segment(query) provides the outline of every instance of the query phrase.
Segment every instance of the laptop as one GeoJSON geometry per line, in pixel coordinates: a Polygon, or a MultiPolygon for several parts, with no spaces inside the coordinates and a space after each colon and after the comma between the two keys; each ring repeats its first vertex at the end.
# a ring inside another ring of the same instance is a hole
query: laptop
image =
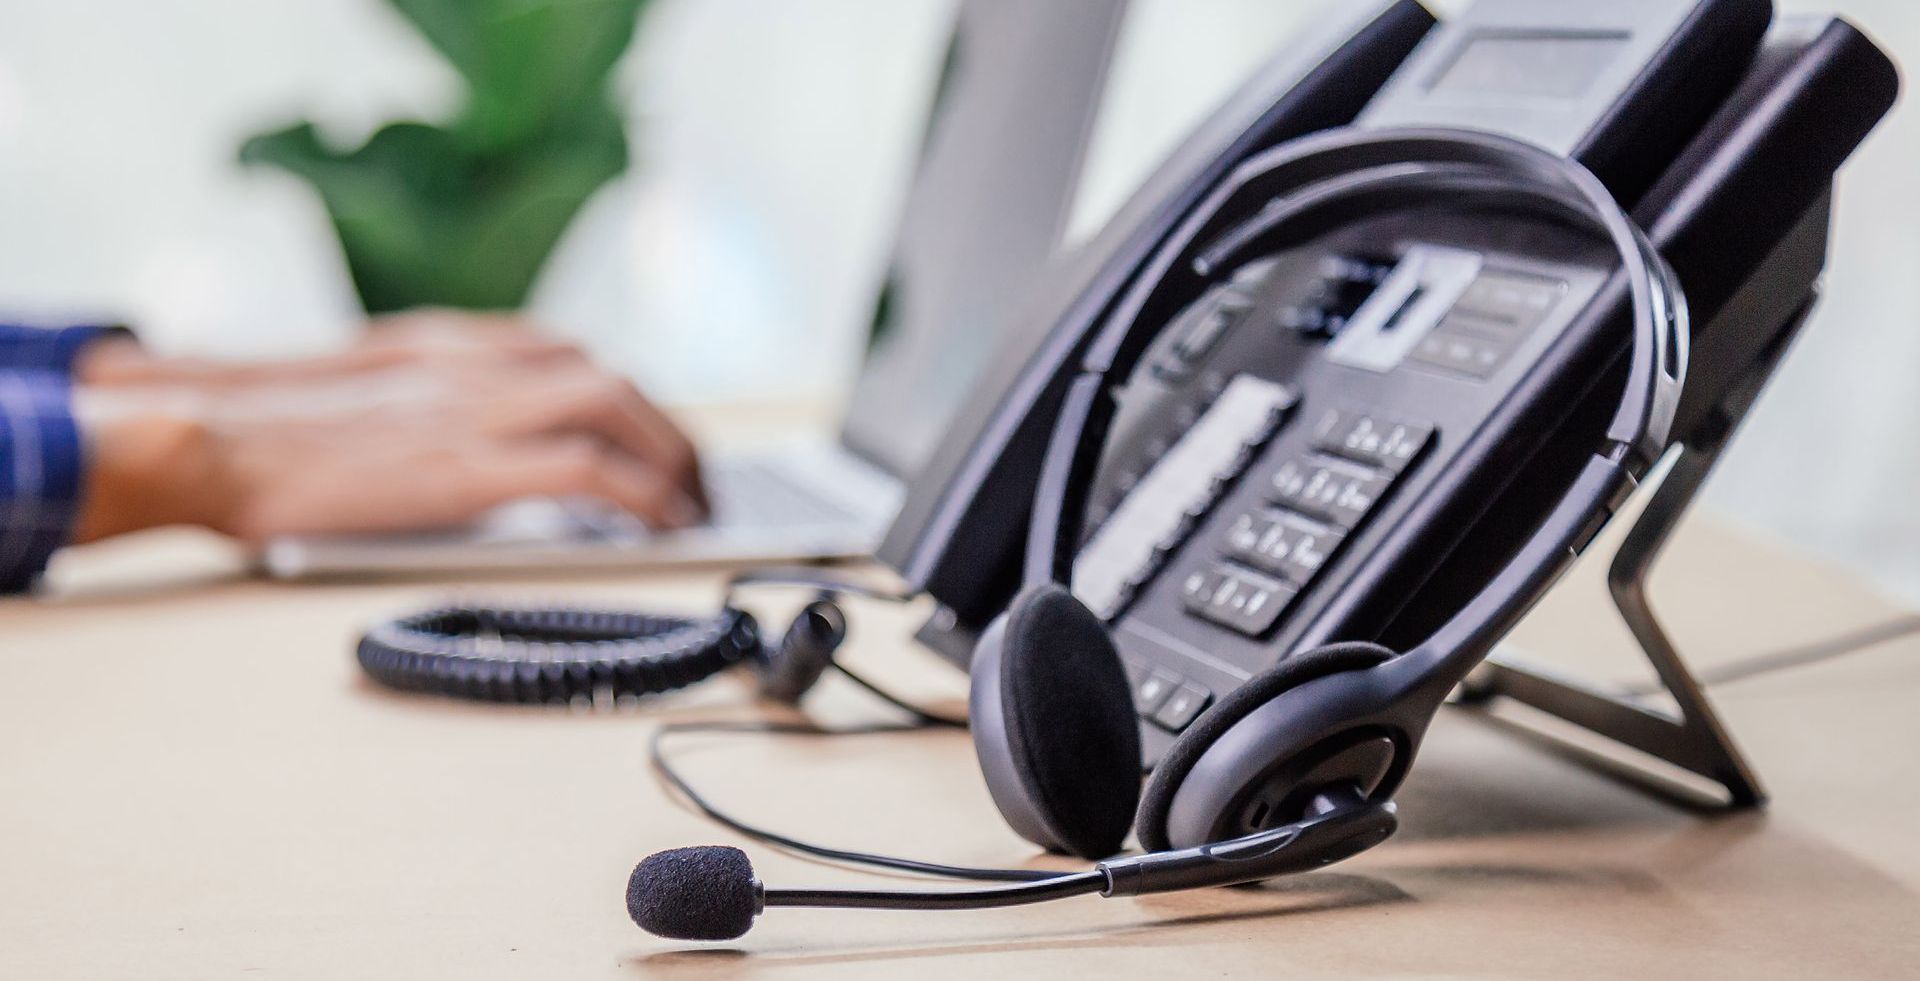
{"type": "Polygon", "coordinates": [[[1060,4],[967,0],[956,7],[955,24],[884,282],[874,302],[866,356],[836,440],[747,451],[710,447],[703,459],[713,518],[701,527],[655,533],[634,516],[592,500],[533,499],[511,502],[468,527],[401,535],[287,537],[267,543],[261,561],[268,575],[287,579],[761,561],[826,560],[870,555],[903,501],[906,482],[919,470],[989,362],[1003,326],[1016,322],[1017,305],[1061,246],[1079,194],[1085,155],[1127,4],[1106,0],[1060,4]],[[1027,98],[1036,80],[1044,80],[1047,98],[1027,98]]]}

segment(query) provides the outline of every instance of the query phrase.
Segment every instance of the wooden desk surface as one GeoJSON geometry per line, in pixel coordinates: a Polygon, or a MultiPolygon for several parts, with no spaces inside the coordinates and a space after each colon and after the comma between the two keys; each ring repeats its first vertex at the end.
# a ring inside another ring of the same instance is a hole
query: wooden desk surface
{"type": "MultiPolygon", "coordinates": [[[[1405,825],[1396,841],[1333,870],[1263,887],[1118,901],[1080,899],[1033,910],[943,914],[774,911],[743,941],[720,949],[652,940],[629,925],[620,898],[631,863],[657,848],[730,839],[662,794],[643,763],[647,731],[662,720],[755,713],[744,684],[730,679],[620,713],[485,706],[388,694],[361,678],[349,649],[363,623],[446,597],[448,584],[286,586],[230,579],[129,591],[124,581],[186,548],[164,537],[69,563],[62,596],[0,604],[0,978],[591,978],[708,976],[933,977],[1106,971],[1125,976],[1913,977],[1920,961],[1920,855],[1911,818],[1920,803],[1920,643],[1909,640],[1811,669],[1726,685],[1716,698],[1776,799],[1769,812],[1714,820],[1643,795],[1476,714],[1445,714],[1401,798],[1405,825]]],[[[688,747],[695,777],[734,808],[811,838],[970,864],[1034,861],[987,801],[963,735],[932,733],[818,743],[735,741],[688,747]]],[[[1844,577],[1694,521],[1657,578],[1657,597],[1693,660],[1710,665],[1887,618],[1893,609],[1844,577]]],[[[1594,569],[1581,569],[1521,631],[1522,643],[1563,663],[1623,671],[1632,663],[1622,631],[1609,621],[1594,569]]],[[[488,583],[473,593],[707,610],[714,600],[715,573],[488,583]]],[[[860,605],[851,657],[894,684],[927,697],[958,697],[958,675],[905,643],[911,615],[860,605]]],[[[866,876],[750,848],[765,879],[783,885],[873,882],[866,876]]],[[[838,721],[877,713],[843,684],[820,691],[816,711],[838,721]]]]}

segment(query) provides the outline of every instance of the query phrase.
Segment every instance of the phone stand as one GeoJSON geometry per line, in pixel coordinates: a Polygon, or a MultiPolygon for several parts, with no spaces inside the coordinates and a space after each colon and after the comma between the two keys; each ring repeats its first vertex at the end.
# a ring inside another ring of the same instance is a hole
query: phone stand
{"type": "MultiPolygon", "coordinates": [[[[1811,311],[1813,300],[1804,304],[1701,423],[1669,450],[1669,467],[1612,558],[1607,583],[1616,608],[1658,676],[1662,691],[1651,696],[1629,689],[1606,690],[1576,682],[1508,653],[1495,652],[1463,687],[1458,704],[1489,709],[1502,698],[1520,703],[1725,788],[1724,807],[1751,808],[1765,803],[1765,791],[1713,709],[1700,682],[1685,663],[1648,602],[1649,573],[1732,436],[1811,311]],[[1671,698],[1672,709],[1657,704],[1659,693],[1671,698]]],[[[1672,796],[1680,789],[1652,772],[1634,769],[1618,774],[1672,796]]]]}

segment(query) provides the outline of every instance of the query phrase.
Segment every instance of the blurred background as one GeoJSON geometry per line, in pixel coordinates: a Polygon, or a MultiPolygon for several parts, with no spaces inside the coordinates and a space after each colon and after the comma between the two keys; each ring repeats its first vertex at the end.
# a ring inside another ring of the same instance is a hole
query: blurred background
{"type": "MultiPolygon", "coordinates": [[[[310,118],[324,144],[352,148],[394,119],[446,120],[461,111],[463,76],[386,0],[0,0],[0,319],[128,321],[161,351],[255,357],[317,352],[344,342],[364,318],[330,215],[309,184],[282,169],[240,166],[239,149],[250,137],[310,118]]],[[[667,402],[842,399],[856,371],[957,10],[949,0],[653,0],[612,76],[633,165],[590,196],[531,285],[528,309],[667,402]]],[[[1711,486],[1706,507],[1758,534],[1849,566],[1920,605],[1920,328],[1920,117],[1908,98],[1843,173],[1827,299],[1711,486]]],[[[1290,0],[1131,0],[1064,237],[1073,242],[1097,227],[1181,134],[1291,37],[1348,4],[1290,0]]],[[[1907,0],[1779,0],[1782,13],[1837,11],[1854,20],[1898,58],[1920,52],[1920,5],[1907,0]]],[[[1466,0],[1428,0],[1442,14],[1466,0]]]]}

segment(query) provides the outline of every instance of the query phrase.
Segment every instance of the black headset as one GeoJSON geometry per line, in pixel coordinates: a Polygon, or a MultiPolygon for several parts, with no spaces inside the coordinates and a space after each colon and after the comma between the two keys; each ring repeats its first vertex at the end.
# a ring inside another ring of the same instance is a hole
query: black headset
{"type": "Polygon", "coordinates": [[[1047,850],[1101,860],[1091,871],[1064,875],[997,873],[983,878],[1036,880],[951,892],[779,890],[762,887],[743,852],[729,847],[678,848],[643,860],[629,879],[628,912],[645,930],[680,939],[731,940],[769,906],[954,909],[1018,905],[1084,894],[1118,896],[1255,881],[1325,866],[1385,841],[1398,821],[1391,801],[1444,699],[1539,598],[1664,451],[1685,370],[1688,330],[1685,298],[1669,266],[1596,178],[1578,163],[1510,138],[1472,131],[1344,129],[1293,141],[1250,159],[1180,227],[1142,273],[1088,349],[1050,438],[1033,507],[1022,592],[984,632],[973,655],[970,703],[972,739],[993,800],[1013,830],[1047,850]],[[1336,643],[1292,654],[1214,704],[1176,740],[1142,787],[1138,723],[1126,675],[1107,625],[1070,592],[1073,559],[1116,403],[1115,395],[1171,315],[1238,264],[1308,240],[1358,218],[1436,201],[1528,209],[1599,232],[1617,251],[1633,307],[1633,352],[1620,405],[1592,457],[1531,538],[1474,598],[1419,646],[1400,654],[1368,641],[1336,643]],[[1148,853],[1114,859],[1132,830],[1148,853]]]}
{"type": "Polygon", "coordinates": [[[1017,832],[1049,850],[1095,858],[1115,853],[1131,827],[1148,849],[1191,847],[1256,831],[1275,816],[1295,814],[1327,788],[1344,788],[1367,800],[1384,800],[1401,781],[1442,701],[1529,607],[1664,447],[1685,366],[1685,300],[1664,260],[1598,181],[1577,164],[1526,144],[1489,134],[1448,131],[1343,131],[1287,145],[1251,162],[1187,224],[1093,343],[1053,431],[1032,516],[1024,591],[982,637],[973,659],[971,703],[975,746],[995,802],[1017,832]],[[1186,305],[1214,276],[1346,220],[1436,195],[1457,199],[1492,196],[1507,208],[1523,204],[1582,220],[1611,239],[1623,262],[1636,313],[1632,367],[1620,408],[1585,470],[1525,547],[1472,601],[1418,648],[1401,655],[1367,642],[1337,643],[1294,654],[1237,688],[1180,735],[1140,790],[1137,723],[1129,685],[1105,623],[1071,595],[1070,579],[1085,509],[1115,406],[1114,389],[1129,376],[1168,311],[1186,305]],[[1188,250],[1249,197],[1272,203],[1194,256],[1188,250]]]}

